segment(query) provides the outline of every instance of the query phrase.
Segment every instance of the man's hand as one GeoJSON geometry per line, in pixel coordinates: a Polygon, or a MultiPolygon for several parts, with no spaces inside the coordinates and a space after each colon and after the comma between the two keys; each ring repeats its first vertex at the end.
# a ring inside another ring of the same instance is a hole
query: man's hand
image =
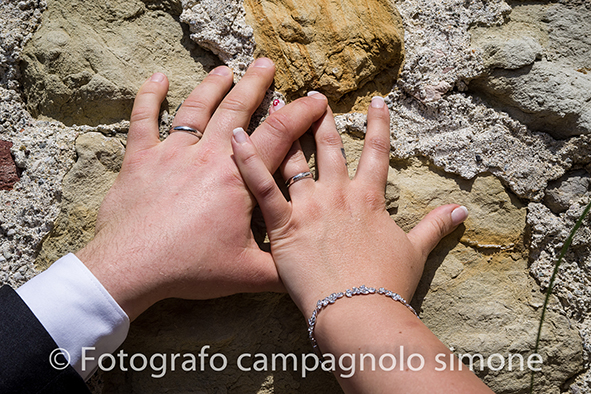
{"type": "MultiPolygon", "coordinates": [[[[277,273],[272,257],[259,249],[250,228],[251,214],[256,202],[246,187],[232,157],[231,137],[233,128],[248,126],[252,114],[260,104],[273,79],[274,65],[270,60],[262,58],[254,62],[239,83],[226,95],[232,84],[232,71],[224,65],[213,70],[185,101],[175,118],[173,126],[187,126],[203,132],[202,139],[185,132],[176,132],[160,143],[158,136],[158,111],[168,89],[168,82],[163,74],[154,74],[141,88],[135,100],[123,166],[119,175],[100,208],[94,240],[76,254],[89,268],[126,312],[132,320],[154,303],[168,297],[207,299],[241,292],[282,291],[283,287],[277,273]]],[[[275,172],[294,141],[325,113],[327,102],[325,96],[317,95],[301,98],[273,113],[251,136],[268,170],[275,172]]]]}

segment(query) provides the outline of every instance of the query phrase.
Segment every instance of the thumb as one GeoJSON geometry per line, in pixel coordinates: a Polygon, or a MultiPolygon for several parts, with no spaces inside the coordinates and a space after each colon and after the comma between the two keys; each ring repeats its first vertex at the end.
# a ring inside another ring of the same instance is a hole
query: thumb
{"type": "Polygon", "coordinates": [[[434,209],[417,224],[408,234],[408,238],[415,247],[416,250],[426,256],[435,248],[442,238],[450,233],[461,223],[468,217],[468,211],[466,207],[455,204],[449,204],[434,209]]]}

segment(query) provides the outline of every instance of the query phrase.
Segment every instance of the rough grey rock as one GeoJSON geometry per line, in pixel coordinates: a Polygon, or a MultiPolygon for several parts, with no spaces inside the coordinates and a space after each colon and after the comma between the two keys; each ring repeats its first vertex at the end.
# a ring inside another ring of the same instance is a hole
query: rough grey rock
{"type": "Polygon", "coordinates": [[[0,191],[0,239],[0,283],[17,287],[36,274],[33,262],[39,244],[46,233],[51,229],[53,222],[59,211],[57,201],[60,197],[61,187],[61,179],[72,162],[71,134],[58,125],[34,121],[24,108],[18,89],[21,85],[18,79],[20,75],[18,62],[24,45],[40,22],[41,14],[45,7],[45,1],[26,1],[20,2],[11,0],[0,2],[0,138],[13,142],[12,153],[22,175],[11,191],[0,191]]]}
{"type": "Polygon", "coordinates": [[[546,134],[533,133],[517,121],[488,107],[477,98],[469,97],[462,93],[449,93],[436,102],[424,104],[403,94],[394,92],[386,98],[391,109],[392,129],[391,141],[393,153],[396,157],[405,158],[418,155],[427,157],[439,167],[468,179],[482,173],[489,172],[500,178],[512,191],[522,198],[539,201],[543,198],[545,188],[548,182],[561,176],[576,163],[584,166],[591,160],[589,156],[591,139],[585,135],[562,141],[556,141],[546,134]]]}
{"type": "MultiPolygon", "coordinates": [[[[531,233],[531,270],[534,276],[540,283],[543,289],[547,288],[555,264],[560,254],[565,241],[574,225],[582,213],[588,198],[584,196],[572,204],[569,209],[557,215],[553,214],[547,207],[538,203],[529,203],[527,220],[531,233]]],[[[559,274],[555,284],[555,292],[563,301],[569,315],[581,322],[589,318],[591,306],[588,301],[591,294],[591,282],[589,278],[591,243],[591,230],[589,226],[591,219],[587,217],[578,231],[560,267],[559,274]]]]}
{"type": "Polygon", "coordinates": [[[498,108],[507,112],[514,118],[522,122],[532,129],[546,132],[556,138],[562,139],[577,135],[591,133],[591,75],[586,75],[580,72],[545,61],[535,62],[531,67],[525,67],[515,71],[503,69],[497,69],[491,72],[487,78],[476,81],[471,85],[474,89],[481,91],[488,97],[492,97],[495,104],[498,108]]]}
{"type": "Polygon", "coordinates": [[[517,69],[531,64],[540,59],[542,54],[542,46],[535,38],[529,37],[509,38],[505,41],[500,40],[500,37],[490,37],[488,42],[483,43],[479,43],[483,48],[484,52],[483,56],[485,60],[485,66],[492,68],[501,68],[509,70],[517,69]]]}
{"type": "Polygon", "coordinates": [[[402,16],[405,29],[405,43],[406,57],[404,66],[397,87],[422,102],[428,97],[425,91],[430,86],[440,86],[442,81],[460,91],[465,91],[470,80],[482,74],[485,70],[479,52],[471,48],[469,30],[472,25],[488,26],[501,24],[511,9],[503,0],[487,1],[483,0],[469,1],[457,0],[441,1],[419,0],[400,0],[396,2],[402,16]]]}
{"type": "Polygon", "coordinates": [[[157,9],[152,2],[145,3],[139,0],[130,0],[118,2],[80,0],[76,1],[50,0],[40,28],[26,46],[23,53],[23,80],[28,110],[36,117],[41,115],[59,120],[68,125],[77,124],[97,125],[104,123],[114,123],[129,118],[135,95],[140,86],[152,73],[159,71],[168,75],[170,83],[168,105],[174,110],[203,78],[207,70],[219,62],[213,55],[197,47],[185,34],[181,25],[171,13],[181,11],[178,3],[165,3],[157,9]]]}
{"type": "MultiPolygon", "coordinates": [[[[503,2],[471,2],[466,8],[458,1],[454,7],[431,1],[408,0],[398,3],[404,21],[406,32],[406,60],[401,77],[393,91],[386,98],[392,114],[392,146],[395,157],[405,158],[417,155],[426,157],[439,167],[468,179],[485,172],[490,172],[501,179],[519,197],[537,201],[542,200],[547,182],[558,178],[574,165],[586,166],[589,162],[589,140],[585,135],[557,142],[548,135],[530,132],[524,125],[508,116],[493,109],[480,99],[457,92],[467,89],[469,81],[485,75],[487,69],[480,50],[471,46],[474,40],[492,35],[498,37],[506,25],[521,32],[522,26],[504,23],[510,8],[503,2]]],[[[538,33],[534,31],[541,17],[535,16],[536,24],[530,24],[529,37],[538,38],[538,33]]],[[[502,37],[515,36],[512,29],[502,37]]],[[[514,10],[512,16],[520,14],[514,10]]],[[[547,42],[539,39],[544,46],[547,42]]]]}
{"type": "Polygon", "coordinates": [[[189,25],[192,39],[199,45],[212,51],[225,63],[233,69],[238,76],[243,74],[247,66],[254,60],[253,55],[255,46],[253,30],[245,21],[246,14],[242,0],[229,0],[220,2],[215,0],[182,0],[183,11],[180,17],[181,21],[189,25]]]}
{"type": "Polygon", "coordinates": [[[55,123],[35,122],[26,126],[17,133],[8,132],[4,135],[13,142],[13,151],[16,163],[22,170],[21,177],[12,190],[0,192],[0,204],[3,208],[0,212],[0,244],[2,248],[4,260],[0,263],[1,268],[0,275],[1,282],[17,287],[36,274],[33,263],[38,250],[38,246],[47,232],[53,227],[53,223],[59,212],[59,202],[62,196],[61,180],[73,162],[74,152],[72,148],[74,133],[55,123]]]}
{"type": "MultiPolygon", "coordinates": [[[[589,279],[591,275],[591,218],[587,216],[575,236],[561,263],[554,285],[553,293],[559,298],[562,306],[554,306],[550,309],[559,310],[564,309],[567,315],[578,329],[583,340],[584,356],[587,367],[590,361],[591,347],[591,283],[589,279]]],[[[530,256],[531,263],[530,270],[532,275],[540,284],[544,291],[548,288],[550,279],[556,263],[566,240],[589,200],[589,192],[571,203],[567,210],[557,215],[551,212],[549,208],[539,203],[529,203],[527,221],[531,235],[530,256]]],[[[588,370],[572,383],[573,391],[579,390],[583,393],[587,393],[591,377],[588,370]]]]}
{"type": "Polygon", "coordinates": [[[486,75],[476,79],[470,85],[471,89],[481,94],[497,108],[506,112],[532,129],[549,133],[555,138],[562,139],[591,132],[591,75],[586,74],[591,65],[591,39],[587,33],[591,22],[591,12],[588,8],[563,5],[524,4],[515,6],[507,24],[493,29],[473,28],[473,45],[483,48],[484,64],[490,69],[486,75]]]}
{"type": "Polygon", "coordinates": [[[576,170],[566,174],[557,180],[549,183],[545,193],[544,204],[548,207],[555,213],[560,213],[565,211],[576,201],[587,194],[591,185],[591,178],[585,170],[576,170]]]}
{"type": "Polygon", "coordinates": [[[18,79],[20,76],[19,64],[22,48],[29,39],[40,22],[42,13],[45,9],[46,5],[44,0],[31,0],[23,1],[10,0],[0,2],[0,15],[2,16],[0,30],[0,86],[10,89],[16,89],[20,86],[18,79]]]}
{"type": "Polygon", "coordinates": [[[552,5],[545,9],[546,14],[542,18],[543,26],[547,23],[548,35],[548,40],[547,44],[550,49],[545,53],[549,61],[558,62],[568,65],[576,69],[583,68],[591,69],[591,37],[589,34],[589,27],[591,23],[591,3],[584,0],[580,1],[574,0],[561,0],[560,4],[552,5]]]}

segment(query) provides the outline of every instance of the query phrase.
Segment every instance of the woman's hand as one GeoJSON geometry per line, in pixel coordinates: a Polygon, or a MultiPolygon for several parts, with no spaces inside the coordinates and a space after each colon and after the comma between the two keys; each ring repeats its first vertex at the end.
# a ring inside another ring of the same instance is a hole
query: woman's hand
{"type": "MultiPolygon", "coordinates": [[[[170,297],[198,299],[212,298],[241,292],[278,291],[284,290],[271,256],[258,248],[250,228],[252,210],[256,202],[248,191],[232,158],[231,140],[232,129],[238,125],[247,128],[251,116],[260,104],[274,77],[274,64],[268,59],[260,58],[252,65],[241,80],[229,93],[233,80],[231,69],[223,66],[214,69],[185,101],[175,117],[173,126],[188,126],[204,133],[202,138],[182,131],[173,132],[163,142],[159,140],[158,121],[159,109],[168,89],[168,82],[163,74],[154,74],[141,88],[135,100],[123,166],[119,175],[100,208],[97,222],[95,239],[77,254],[132,319],[158,300],[170,297]]],[[[275,172],[291,146],[325,111],[327,100],[321,96],[296,100],[279,113],[272,114],[253,134],[251,140],[258,145],[261,161],[267,171],[275,172]]]]}
{"type": "MultiPolygon", "coordinates": [[[[310,178],[299,180],[289,188],[290,202],[286,201],[263,162],[254,143],[240,130],[236,130],[233,142],[234,153],[242,175],[261,207],[266,223],[273,256],[281,278],[296,303],[307,317],[314,310],[317,301],[333,293],[363,284],[375,287],[382,287],[398,293],[410,301],[421,276],[427,256],[440,240],[466,218],[468,210],[457,205],[448,205],[437,208],[408,234],[404,233],[390,217],[385,208],[384,192],[388,174],[390,145],[389,113],[381,98],[374,98],[368,113],[368,123],[365,144],[354,180],[349,178],[340,137],[336,129],[330,109],[314,126],[317,154],[316,158],[318,174],[317,182],[310,178]]],[[[280,169],[285,179],[310,170],[299,145],[295,143],[280,169]]]]}
{"type": "MultiPolygon", "coordinates": [[[[364,147],[354,179],[349,179],[342,143],[330,110],[314,125],[318,181],[305,177],[291,184],[289,191],[291,201],[286,201],[266,167],[255,145],[242,129],[235,129],[232,144],[240,172],[261,207],[267,228],[274,260],[283,283],[306,318],[310,317],[318,301],[332,294],[363,285],[390,290],[410,301],[421,276],[427,256],[439,241],[467,217],[466,208],[453,204],[434,209],[408,235],[398,227],[385,210],[384,194],[389,165],[389,114],[382,98],[374,98],[368,112],[367,129],[364,147]]],[[[341,299],[323,309],[316,320],[314,334],[320,349],[339,360],[346,355],[346,362],[337,364],[335,373],[346,393],[490,393],[489,389],[465,367],[458,372],[458,362],[448,349],[401,303],[379,294],[373,294],[341,299]],[[408,361],[400,353],[421,355],[424,365],[408,367],[408,361]],[[383,355],[388,355],[385,370],[374,367],[383,355]],[[374,356],[374,363],[361,358],[361,354],[374,356]],[[447,366],[442,369],[437,360],[445,360],[447,366]],[[396,368],[391,368],[394,357],[398,358],[396,368]]],[[[296,141],[281,167],[281,172],[286,180],[309,170],[300,146],[296,141]]]]}

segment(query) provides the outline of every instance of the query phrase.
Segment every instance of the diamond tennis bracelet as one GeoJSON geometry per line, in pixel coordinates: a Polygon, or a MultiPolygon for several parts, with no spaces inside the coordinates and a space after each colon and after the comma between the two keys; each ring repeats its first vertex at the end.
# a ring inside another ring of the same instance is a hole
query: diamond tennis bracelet
{"type": "Polygon", "coordinates": [[[334,293],[323,299],[318,301],[316,307],[308,321],[308,335],[315,352],[319,353],[318,345],[314,335],[314,330],[318,314],[321,310],[344,296],[350,298],[357,295],[380,294],[393,299],[393,300],[401,303],[409,309],[418,319],[418,315],[416,312],[407,302],[404,298],[397,293],[387,290],[382,287],[376,290],[375,288],[363,285],[349,289],[344,292],[334,293]]]}

